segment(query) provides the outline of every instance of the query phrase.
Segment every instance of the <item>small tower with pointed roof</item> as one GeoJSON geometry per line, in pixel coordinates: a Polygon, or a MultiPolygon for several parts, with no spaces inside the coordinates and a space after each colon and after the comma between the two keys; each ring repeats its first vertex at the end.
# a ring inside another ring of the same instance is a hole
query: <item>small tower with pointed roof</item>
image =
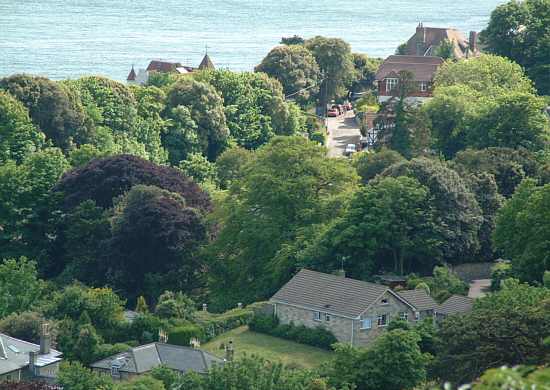
{"type": "Polygon", "coordinates": [[[215,70],[215,66],[210,58],[208,54],[208,46],[205,46],[205,54],[198,68],[200,70],[215,70]]]}
{"type": "Polygon", "coordinates": [[[136,81],[136,77],[137,77],[136,73],[134,69],[134,68],[133,64],[130,72],[127,78],[127,82],[130,83],[135,83],[136,81]]]}

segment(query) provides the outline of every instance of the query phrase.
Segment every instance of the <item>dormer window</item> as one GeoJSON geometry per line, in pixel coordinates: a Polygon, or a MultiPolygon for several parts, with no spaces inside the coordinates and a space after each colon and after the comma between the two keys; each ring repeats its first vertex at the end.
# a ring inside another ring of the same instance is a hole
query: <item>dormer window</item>
{"type": "Polygon", "coordinates": [[[423,92],[427,92],[428,90],[428,83],[425,81],[421,81],[420,84],[420,91],[423,92]]]}
{"type": "Polygon", "coordinates": [[[111,368],[111,376],[117,378],[118,378],[120,374],[119,373],[119,367],[115,365],[112,365],[111,368]]]}
{"type": "Polygon", "coordinates": [[[395,89],[396,89],[398,83],[398,79],[396,78],[387,78],[386,81],[386,91],[389,92],[394,90],[395,89]]]}
{"type": "Polygon", "coordinates": [[[321,321],[321,312],[317,311],[315,312],[314,313],[314,320],[317,321],[321,321]]]}
{"type": "Polygon", "coordinates": [[[386,298],[382,298],[380,304],[383,305],[388,305],[389,303],[388,299],[386,298]]]}

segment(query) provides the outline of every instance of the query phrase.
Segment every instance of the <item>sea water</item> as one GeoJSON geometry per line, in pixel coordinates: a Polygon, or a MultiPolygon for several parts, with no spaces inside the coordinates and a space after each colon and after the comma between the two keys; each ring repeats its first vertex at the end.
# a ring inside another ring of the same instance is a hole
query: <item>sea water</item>
{"type": "Polygon", "coordinates": [[[16,73],[42,74],[53,79],[74,78],[89,74],[103,75],[119,80],[125,79],[132,65],[137,69],[146,66],[151,59],[163,59],[181,62],[185,65],[197,66],[207,49],[216,66],[236,70],[251,70],[283,36],[299,35],[307,38],[317,35],[343,38],[351,44],[353,51],[365,53],[374,57],[383,57],[393,53],[396,47],[411,36],[420,21],[426,26],[459,28],[467,35],[470,30],[481,30],[486,26],[492,10],[504,1],[492,0],[349,0],[345,1],[325,0],[51,0],[0,0],[0,76],[16,73]]]}

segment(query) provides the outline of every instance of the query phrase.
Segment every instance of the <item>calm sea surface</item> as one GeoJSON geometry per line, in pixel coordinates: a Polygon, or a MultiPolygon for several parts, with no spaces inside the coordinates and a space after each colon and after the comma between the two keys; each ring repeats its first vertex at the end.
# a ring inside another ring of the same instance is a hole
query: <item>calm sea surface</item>
{"type": "Polygon", "coordinates": [[[354,51],[367,53],[372,56],[387,56],[413,33],[420,20],[428,26],[450,26],[466,31],[483,29],[493,8],[504,1],[492,0],[388,0],[383,1],[357,0],[340,1],[318,0],[126,0],[0,0],[0,76],[21,72],[45,75],[53,79],[77,77],[86,74],[101,74],[120,80],[124,80],[132,64],[142,68],[153,58],[176,60],[188,65],[198,65],[207,44],[209,53],[217,66],[238,70],[251,70],[282,37],[296,34],[306,37],[317,35],[340,37],[350,42],[354,51]]]}

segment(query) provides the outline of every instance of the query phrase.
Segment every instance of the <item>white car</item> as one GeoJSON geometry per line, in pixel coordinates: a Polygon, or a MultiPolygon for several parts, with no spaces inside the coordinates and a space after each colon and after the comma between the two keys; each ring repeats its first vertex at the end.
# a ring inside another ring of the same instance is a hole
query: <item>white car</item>
{"type": "Polygon", "coordinates": [[[349,156],[356,152],[357,150],[356,145],[354,144],[347,144],[346,149],[345,147],[344,155],[349,156]]]}

